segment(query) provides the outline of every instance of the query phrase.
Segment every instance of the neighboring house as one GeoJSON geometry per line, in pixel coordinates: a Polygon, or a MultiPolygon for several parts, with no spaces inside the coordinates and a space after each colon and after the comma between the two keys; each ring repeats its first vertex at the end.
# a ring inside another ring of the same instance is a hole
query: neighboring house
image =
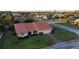
{"type": "Polygon", "coordinates": [[[13,12],[15,13],[12,13],[13,18],[14,16],[14,21],[17,22],[24,22],[26,19],[26,17],[20,13],[13,12]]]}
{"type": "Polygon", "coordinates": [[[77,19],[73,22],[74,24],[75,25],[79,26],[79,19],[77,19]]]}
{"type": "Polygon", "coordinates": [[[44,21],[40,21],[38,22],[26,23],[18,23],[14,25],[15,29],[15,31],[18,37],[24,37],[29,35],[38,34],[46,34],[51,32],[52,30],[53,29],[49,26],[48,22],[44,21]]]}

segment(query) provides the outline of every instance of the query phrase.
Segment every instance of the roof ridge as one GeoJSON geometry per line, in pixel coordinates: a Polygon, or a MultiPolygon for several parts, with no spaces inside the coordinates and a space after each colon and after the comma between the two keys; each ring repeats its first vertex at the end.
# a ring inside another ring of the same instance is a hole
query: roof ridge
{"type": "Polygon", "coordinates": [[[32,25],[33,24],[37,31],[38,31],[38,29],[35,23],[33,21],[32,25]]]}

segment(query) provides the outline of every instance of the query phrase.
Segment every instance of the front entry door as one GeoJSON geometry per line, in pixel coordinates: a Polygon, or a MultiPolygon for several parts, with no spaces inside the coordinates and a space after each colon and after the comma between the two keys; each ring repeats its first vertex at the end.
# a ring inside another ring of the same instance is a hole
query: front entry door
{"type": "Polygon", "coordinates": [[[31,31],[29,31],[28,34],[29,37],[31,35],[31,31]]]}

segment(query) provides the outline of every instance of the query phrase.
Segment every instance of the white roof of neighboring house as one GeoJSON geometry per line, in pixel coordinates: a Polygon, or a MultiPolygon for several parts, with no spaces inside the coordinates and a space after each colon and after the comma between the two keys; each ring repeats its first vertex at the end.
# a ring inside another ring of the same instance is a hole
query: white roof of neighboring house
{"type": "Polygon", "coordinates": [[[16,17],[17,16],[21,16],[21,14],[19,13],[12,13],[12,15],[16,17]]]}
{"type": "Polygon", "coordinates": [[[79,22],[79,19],[77,19],[73,22],[79,22]]]}

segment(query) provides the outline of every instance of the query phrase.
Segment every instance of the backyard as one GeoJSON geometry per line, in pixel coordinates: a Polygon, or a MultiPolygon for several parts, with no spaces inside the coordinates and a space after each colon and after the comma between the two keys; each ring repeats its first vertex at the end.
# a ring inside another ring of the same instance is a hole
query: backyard
{"type": "Polygon", "coordinates": [[[43,48],[53,44],[54,43],[50,40],[49,40],[47,36],[43,35],[37,35],[26,38],[28,37],[26,37],[19,40],[18,39],[16,35],[14,35],[14,33],[10,31],[8,31],[4,34],[4,38],[3,36],[2,40],[0,40],[0,48],[9,48],[7,49],[16,48],[18,49],[19,47],[20,49],[27,48],[27,49],[34,48],[43,48]]]}

